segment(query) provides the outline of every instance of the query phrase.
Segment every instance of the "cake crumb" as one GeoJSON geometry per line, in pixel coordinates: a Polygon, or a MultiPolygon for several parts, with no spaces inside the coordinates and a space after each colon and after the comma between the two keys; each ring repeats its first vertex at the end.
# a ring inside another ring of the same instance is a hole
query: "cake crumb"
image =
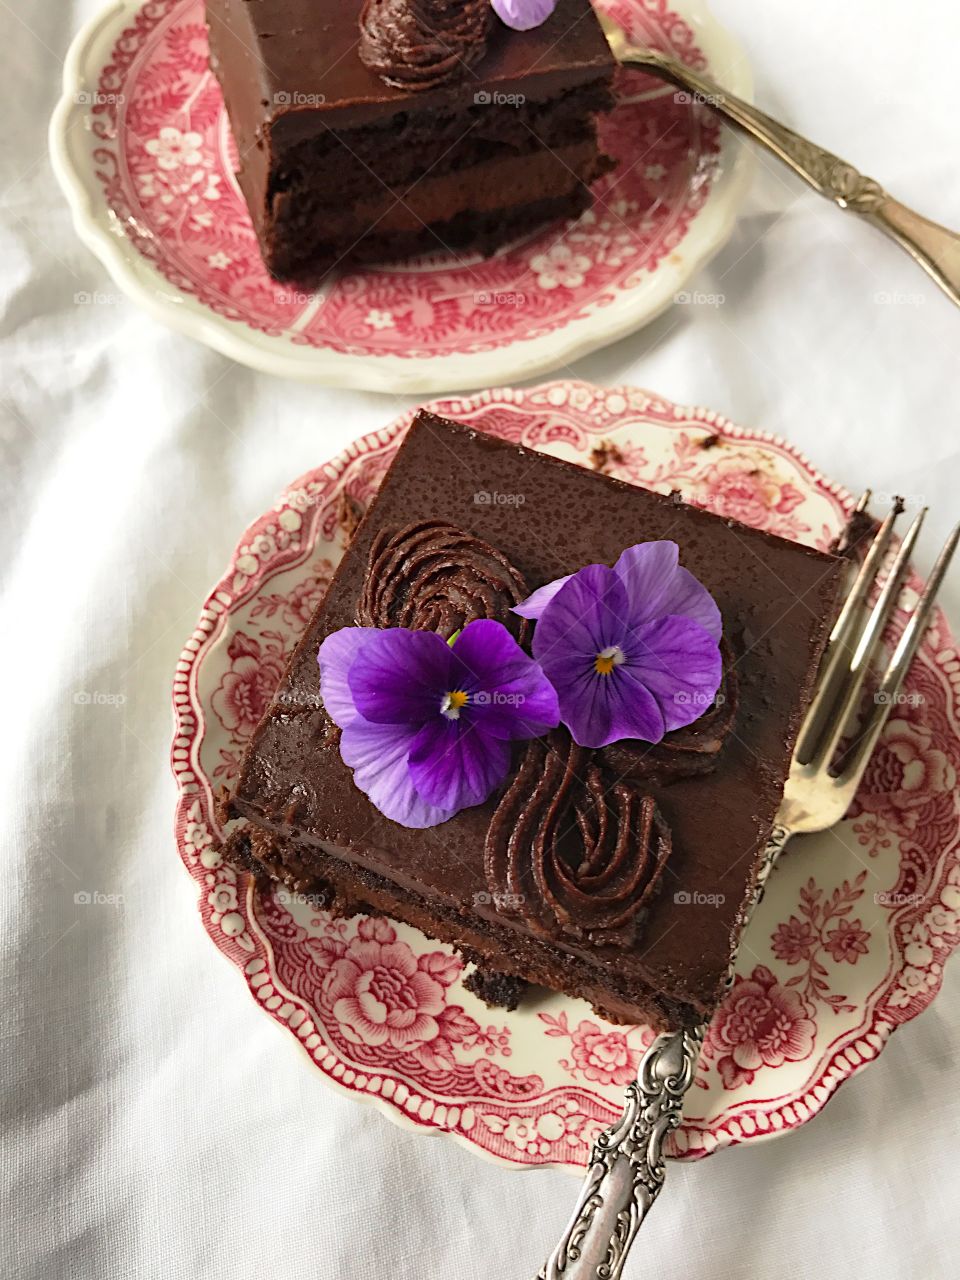
{"type": "Polygon", "coordinates": [[[337,524],[344,538],[345,546],[349,546],[364,514],[364,506],[345,489],[340,492],[338,500],[337,513],[337,524]]]}
{"type": "Polygon", "coordinates": [[[226,826],[234,816],[231,806],[231,793],[225,785],[221,785],[214,794],[214,816],[221,827],[226,826]]]}
{"type": "Polygon", "coordinates": [[[611,441],[601,439],[601,442],[591,450],[590,457],[591,467],[599,473],[608,474],[611,467],[624,464],[624,457],[618,446],[611,441]]]}
{"type": "Polygon", "coordinates": [[[489,1007],[496,1007],[511,1011],[516,1009],[529,983],[522,979],[494,972],[476,969],[463,980],[463,986],[489,1007]]]}

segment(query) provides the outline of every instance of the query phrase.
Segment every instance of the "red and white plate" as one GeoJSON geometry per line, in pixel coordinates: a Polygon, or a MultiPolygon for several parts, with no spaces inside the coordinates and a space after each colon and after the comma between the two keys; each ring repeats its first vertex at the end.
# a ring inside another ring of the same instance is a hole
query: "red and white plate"
{"type": "MultiPolygon", "coordinates": [[[[458,956],[407,927],[376,919],[334,920],[305,899],[276,889],[262,894],[219,859],[213,792],[235,778],[240,756],[342,554],[337,502],[344,490],[365,504],[373,495],[412,416],[408,414],[298,480],[242,536],[224,578],[211,593],[178,665],[174,688],[176,732],[171,761],[180,787],[175,829],[181,858],[197,885],[202,922],[217,947],[238,967],[255,999],[302,1046],[307,1058],[328,1080],[420,1131],[445,1133],[513,1166],[581,1166],[596,1130],[620,1112],[623,1090],[652,1034],[647,1027],[609,1027],[580,1001],[546,993],[512,1013],[490,1011],[463,988],[458,956]],[[390,1012],[418,1008],[415,1034],[390,1012]]],[[[671,1154],[686,1159],[795,1128],[819,1111],[841,1082],[878,1056],[893,1030],[925,1009],[938,991],[946,958],[960,943],[960,657],[942,615],[937,613],[848,817],[830,833],[796,840],[777,869],[744,940],[735,984],[716,1016],[671,1154]]],[[[780,439],[736,427],[709,411],[681,408],[641,390],[559,382],[529,390],[499,390],[430,406],[493,434],[585,464],[603,443],[610,473],[811,545],[826,548],[844,523],[852,499],[780,439]]],[[[911,609],[922,583],[914,575],[903,593],[902,609],[911,609]]],[[[899,612],[890,639],[904,625],[899,612]]]]}
{"type": "MultiPolygon", "coordinates": [[[[603,127],[603,144],[621,165],[598,186],[596,206],[579,219],[518,240],[491,258],[437,253],[407,264],[341,271],[316,295],[273,281],[262,266],[249,216],[235,179],[236,153],[218,84],[209,69],[202,0],[117,0],[78,35],[66,61],[63,94],[50,125],[51,155],[79,233],[126,292],[164,321],[243,363],[268,372],[336,385],[399,392],[436,392],[517,380],[544,373],[636,329],[682,295],[690,276],[726,241],[745,188],[749,156],[707,107],[635,70],[620,73],[620,104],[603,127]]],[[[597,0],[641,41],[672,51],[692,65],[710,70],[732,91],[749,98],[752,78],[744,54],[697,0],[597,0]]]]}

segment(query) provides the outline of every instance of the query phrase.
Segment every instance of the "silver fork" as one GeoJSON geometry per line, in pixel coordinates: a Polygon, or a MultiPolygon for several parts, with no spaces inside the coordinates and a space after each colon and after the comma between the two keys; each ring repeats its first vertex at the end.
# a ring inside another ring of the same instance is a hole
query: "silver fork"
{"type": "Polygon", "coordinates": [[[928,219],[889,195],[877,181],[862,174],[851,164],[790,129],[668,53],[633,43],[625,31],[606,15],[597,13],[614,56],[622,63],[637,66],[683,89],[688,102],[705,103],[727,121],[773,153],[819,194],[840,207],[861,217],[902,247],[956,305],[960,305],[960,235],[928,219]]]}
{"type": "MultiPolygon", "coordinates": [[[[872,608],[867,605],[872,587],[878,582],[902,505],[898,499],[871,543],[828,640],[813,699],[801,728],[778,816],[763,855],[752,892],[751,913],[762,898],[765,882],[779,854],[793,834],[826,830],[840,820],[847,811],[925,631],[938,592],[960,538],[959,524],[941,550],[924,590],[896,646],[857,734],[837,759],[837,753],[861,703],[871,665],[896,604],[926,512],[925,507],[909,527],[872,608]]],[[[695,1029],[661,1033],[639,1063],[638,1079],[627,1088],[624,1114],[596,1138],[579,1200],[563,1236],[538,1275],[538,1280],[618,1280],[633,1239],[661,1190],[666,1175],[662,1147],[667,1134],[679,1124],[685,1093],[692,1083],[707,1026],[705,1022],[695,1029]]],[[[870,498],[867,490],[854,510],[865,514],[870,498]]],[[[733,983],[733,966],[726,981],[733,983]]]]}

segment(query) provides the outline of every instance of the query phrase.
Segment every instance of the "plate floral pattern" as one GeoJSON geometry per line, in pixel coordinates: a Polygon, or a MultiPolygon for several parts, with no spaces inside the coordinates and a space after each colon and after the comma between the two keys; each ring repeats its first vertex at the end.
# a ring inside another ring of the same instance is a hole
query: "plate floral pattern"
{"type": "MultiPolygon", "coordinates": [[[[383,919],[333,920],[307,897],[276,888],[263,894],[220,860],[212,794],[236,775],[240,756],[343,550],[343,496],[365,505],[373,495],[410,419],[410,413],[300,479],[244,534],[222,581],[211,593],[178,665],[174,688],[176,727],[172,761],[180,790],[175,829],[181,858],[197,885],[202,922],[216,945],[239,968],[257,1002],[292,1033],[324,1077],[422,1131],[443,1132],[513,1166],[581,1166],[597,1129],[619,1113],[622,1092],[652,1035],[647,1027],[609,1027],[582,1002],[547,993],[513,1013],[488,1010],[463,988],[461,959],[416,931],[383,919]]],[[[794,1128],[818,1112],[839,1085],[878,1055],[892,1031],[927,1007],[939,988],[945,960],[960,941],[960,733],[960,657],[942,615],[937,614],[848,817],[830,833],[796,840],[777,868],[743,942],[735,983],[713,1021],[672,1155],[687,1159],[794,1128]]],[[[502,437],[566,457],[793,538],[825,549],[840,529],[852,500],[783,441],[735,426],[709,411],[681,408],[642,390],[560,382],[524,391],[502,390],[430,406],[502,437]]],[[[909,610],[922,583],[912,577],[900,605],[909,610]]],[[[710,904],[690,900],[691,925],[710,904]]],[[[894,639],[906,615],[899,612],[888,639],[894,639]]]]}
{"type": "MultiPolygon", "coordinates": [[[[598,186],[596,204],[578,219],[517,241],[489,259],[439,251],[404,265],[341,271],[316,295],[273,281],[262,265],[250,219],[234,175],[238,159],[218,84],[209,68],[203,0],[123,0],[90,31],[80,35],[67,71],[65,95],[51,128],[55,167],[74,205],[79,230],[123,284],[169,321],[256,367],[326,381],[396,390],[444,390],[541,372],[633,329],[672,301],[691,273],[727,237],[740,191],[743,156],[709,109],[634,70],[621,71],[618,107],[604,124],[603,144],[621,165],[598,186]]],[[[729,87],[748,94],[743,61],[694,0],[602,0],[605,7],[644,42],[670,49],[697,68],[718,63],[741,81],[729,87]]]]}

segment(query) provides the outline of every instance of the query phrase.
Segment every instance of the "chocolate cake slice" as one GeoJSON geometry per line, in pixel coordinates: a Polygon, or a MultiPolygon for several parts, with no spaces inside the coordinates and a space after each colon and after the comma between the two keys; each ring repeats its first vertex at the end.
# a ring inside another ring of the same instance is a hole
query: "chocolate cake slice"
{"type": "Polygon", "coordinates": [[[614,60],[588,0],[561,0],[544,24],[529,31],[511,30],[497,18],[487,0],[394,0],[364,4],[359,0],[206,0],[211,64],[220,82],[239,154],[238,176],[268,270],[278,279],[313,285],[337,262],[397,259],[424,252],[462,248],[485,253],[548,219],[575,216],[590,204],[590,184],[613,164],[598,150],[596,115],[611,109],[614,60]],[[403,22],[420,22],[412,40],[403,22]]]}
{"type": "Polygon", "coordinates": [[[226,815],[246,820],[229,832],[226,857],[301,891],[322,893],[333,910],[384,912],[460,949],[481,971],[475,990],[518,998],[525,980],[585,998],[612,1020],[691,1026],[714,1006],[742,926],[742,909],[779,805],[793,747],[841,587],[844,561],[685,504],[422,412],[416,418],[289,665],[274,699],[250,744],[226,815]],[[487,800],[423,831],[384,818],[357,787],[339,752],[339,731],[322,706],[317,651],[324,638],[343,627],[406,627],[453,636],[474,618],[497,618],[527,647],[530,623],[509,611],[532,590],[592,563],[612,564],[631,544],[667,539],[679,545],[681,562],[708,589],[722,614],[724,679],[716,704],[691,725],[668,734],[658,746],[627,739],[591,751],[577,745],[563,726],[540,738],[516,743],[507,781],[487,800]]]}

